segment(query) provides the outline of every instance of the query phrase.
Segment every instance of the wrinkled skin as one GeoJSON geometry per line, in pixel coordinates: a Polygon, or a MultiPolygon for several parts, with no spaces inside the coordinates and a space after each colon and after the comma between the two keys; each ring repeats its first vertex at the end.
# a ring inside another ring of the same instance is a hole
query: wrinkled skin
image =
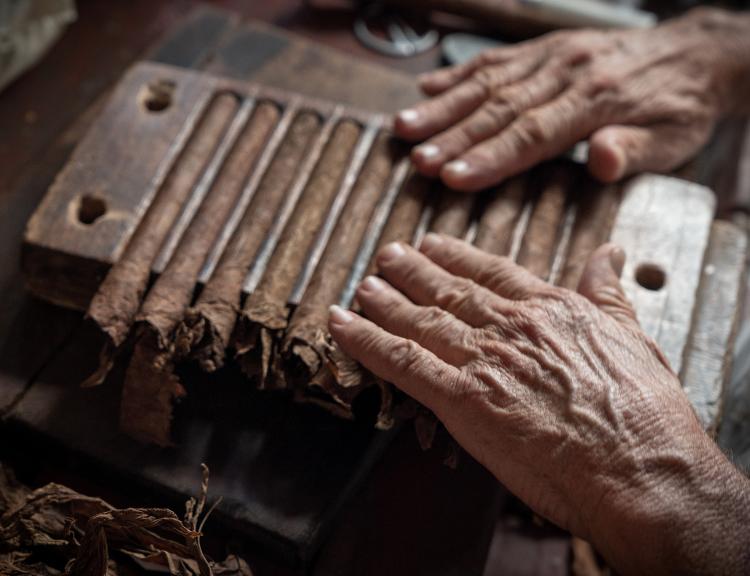
{"type": "Polygon", "coordinates": [[[642,332],[618,281],[625,254],[613,245],[604,245],[589,259],[577,293],[549,285],[505,258],[491,256],[459,240],[430,234],[419,251],[401,243],[386,246],[377,257],[381,278],[367,277],[360,286],[356,297],[366,318],[333,306],[329,323],[331,334],[345,352],[434,411],[457,441],[537,513],[591,541],[621,573],[738,573],[750,567],[748,534],[744,524],[750,520],[750,489],[747,481],[705,435],[676,376],[654,342],[642,332]]]}
{"type": "Polygon", "coordinates": [[[441,177],[450,187],[471,192],[492,185],[541,161],[562,154],[580,140],[589,138],[589,171],[605,183],[642,171],[669,172],[696,154],[708,140],[717,121],[727,114],[749,111],[748,73],[750,69],[750,18],[712,9],[698,9],[656,28],[644,30],[592,30],[556,32],[531,41],[487,51],[466,64],[425,74],[419,84],[431,98],[401,113],[395,118],[395,133],[410,141],[427,141],[413,149],[413,162],[424,174],[441,177]]]}

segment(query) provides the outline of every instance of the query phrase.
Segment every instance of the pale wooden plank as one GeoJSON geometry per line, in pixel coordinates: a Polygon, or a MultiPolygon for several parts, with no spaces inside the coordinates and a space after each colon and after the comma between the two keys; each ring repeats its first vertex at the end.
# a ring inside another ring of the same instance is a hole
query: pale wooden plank
{"type": "Polygon", "coordinates": [[[745,264],[747,253],[747,237],[740,228],[728,222],[716,221],[712,227],[711,239],[702,272],[702,277],[691,338],[685,358],[682,373],[683,386],[696,412],[704,426],[710,433],[715,434],[722,413],[724,390],[731,368],[733,348],[746,275],[745,264]]]}
{"type": "Polygon", "coordinates": [[[624,289],[635,307],[641,326],[657,343],[664,352],[674,370],[679,374],[683,363],[683,356],[690,332],[693,311],[700,279],[703,259],[707,247],[716,200],[708,188],[666,176],[643,175],[632,179],[625,187],[622,202],[610,239],[624,248],[627,258],[622,279],[624,289]],[[636,279],[636,273],[645,265],[653,266],[665,272],[665,285],[655,291],[642,286],[636,279]]]}

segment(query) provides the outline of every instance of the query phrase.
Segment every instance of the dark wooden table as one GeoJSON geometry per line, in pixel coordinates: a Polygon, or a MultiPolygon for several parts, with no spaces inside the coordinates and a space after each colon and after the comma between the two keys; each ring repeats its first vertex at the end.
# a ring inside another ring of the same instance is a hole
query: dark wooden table
{"type": "MultiPolygon", "coordinates": [[[[0,325],[0,409],[4,417],[0,458],[15,464],[24,479],[33,485],[58,480],[89,494],[97,494],[122,505],[169,505],[179,510],[182,503],[169,493],[154,493],[80,456],[87,450],[49,432],[70,407],[66,400],[32,403],[39,436],[27,427],[19,428],[13,413],[29,398],[28,394],[53,381],[58,390],[76,386],[74,374],[82,361],[71,352],[71,343],[79,337],[80,315],[37,301],[26,294],[18,268],[20,241],[26,220],[107,97],[108,90],[125,69],[137,59],[151,59],[180,66],[201,68],[278,85],[293,80],[262,64],[284,49],[285,69],[296,66],[326,96],[377,109],[393,110],[418,98],[411,78],[334,53],[322,55],[259,24],[250,31],[245,24],[249,18],[305,32],[306,36],[368,59],[386,61],[358,45],[351,34],[351,19],[344,15],[322,18],[295,2],[253,3],[234,2],[165,4],[141,1],[125,4],[81,1],[78,20],[40,64],[0,94],[0,202],[1,247],[0,290],[4,304],[0,325]],[[322,82],[327,76],[340,79],[356,71],[357,83],[322,82]],[[387,95],[372,86],[406,85],[410,87],[387,95]],[[211,58],[216,49],[223,49],[222,58],[211,58]],[[334,92],[325,92],[325,87],[337,86],[334,92]]],[[[319,574],[482,573],[499,499],[496,483],[486,471],[466,456],[456,471],[444,466],[442,452],[421,452],[411,428],[398,435],[355,497],[340,513],[314,558],[305,558],[307,572],[319,574]]],[[[303,569],[262,546],[249,544],[228,527],[214,524],[207,540],[208,551],[221,558],[227,545],[241,550],[259,574],[296,573],[303,569]]],[[[393,61],[420,70],[434,67],[439,57],[435,50],[416,61],[393,61]]]]}
{"type": "MultiPolygon", "coordinates": [[[[112,84],[131,63],[142,57],[244,77],[294,89],[299,81],[262,66],[269,53],[248,53],[240,22],[252,18],[289,30],[307,39],[344,51],[360,61],[362,83],[353,82],[332,92],[310,72],[310,90],[367,107],[392,111],[418,98],[415,88],[399,72],[412,73],[434,68],[441,60],[437,49],[412,59],[397,60],[378,55],[362,47],[351,34],[352,15],[345,13],[319,13],[291,0],[272,2],[215,1],[209,5],[192,0],[173,3],[138,1],[123,3],[78,0],[79,19],[40,64],[0,94],[0,292],[4,312],[0,317],[0,410],[7,415],[26,391],[56,368],[54,364],[80,323],[80,315],[31,299],[24,290],[18,264],[23,225],[98,110],[112,84]],[[406,87],[394,94],[384,95],[370,89],[367,78],[406,87]],[[209,61],[217,46],[224,48],[225,59],[209,61]],[[393,72],[377,67],[368,68],[368,63],[387,65],[393,72]],[[191,18],[202,18],[200,26],[191,25],[191,18]]],[[[410,429],[398,436],[365,485],[338,517],[336,525],[308,569],[315,574],[482,573],[497,512],[505,508],[507,520],[497,525],[491,556],[504,569],[522,565],[524,557],[537,556],[538,563],[524,573],[566,573],[570,539],[555,529],[535,530],[527,511],[502,496],[487,473],[467,457],[456,472],[444,467],[439,452],[421,453],[410,429]]],[[[4,429],[0,455],[18,464],[29,482],[63,481],[84,492],[102,495],[120,505],[164,504],[169,495],[148,494],[126,485],[121,479],[96,472],[44,440],[24,437],[21,444],[4,429]]],[[[294,571],[259,549],[237,542],[260,575],[294,571]]],[[[716,168],[718,160],[707,160],[702,171],[704,181],[722,175],[723,205],[732,209],[736,178],[716,168]]],[[[344,76],[351,70],[351,59],[333,55],[308,67],[344,76]]],[[[305,68],[311,53],[302,44],[288,51],[287,65],[305,68]]],[[[223,544],[237,540],[231,532],[218,528],[210,545],[221,557],[223,544]]],[[[281,50],[270,30],[267,51],[281,50]]]]}

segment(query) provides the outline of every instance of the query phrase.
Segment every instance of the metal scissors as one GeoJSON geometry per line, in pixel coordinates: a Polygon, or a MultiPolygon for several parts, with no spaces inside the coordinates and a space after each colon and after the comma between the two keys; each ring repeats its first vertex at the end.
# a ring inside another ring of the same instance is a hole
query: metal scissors
{"type": "Polygon", "coordinates": [[[363,45],[382,54],[394,57],[407,57],[417,55],[430,49],[436,45],[439,40],[439,33],[435,30],[428,30],[425,34],[420,34],[399,15],[386,7],[380,2],[372,2],[365,5],[354,23],[354,34],[363,45]],[[384,27],[385,36],[377,35],[371,26],[376,22],[381,22],[384,27]]]}

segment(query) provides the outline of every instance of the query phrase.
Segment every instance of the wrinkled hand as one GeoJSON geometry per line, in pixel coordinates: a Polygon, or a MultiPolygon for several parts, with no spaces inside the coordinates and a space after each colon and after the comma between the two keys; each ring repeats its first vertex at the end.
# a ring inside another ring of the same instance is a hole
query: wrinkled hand
{"type": "MultiPolygon", "coordinates": [[[[549,285],[505,258],[492,256],[453,238],[427,235],[420,252],[403,244],[390,244],[379,254],[378,263],[383,278],[369,277],[361,284],[356,297],[367,319],[333,307],[329,324],[332,336],[344,350],[377,375],[391,382],[433,410],[456,440],[537,513],[594,542],[621,569],[633,568],[612,543],[611,529],[632,530],[637,537],[648,534],[665,559],[666,547],[658,535],[677,520],[672,512],[661,512],[658,521],[648,514],[663,509],[662,500],[682,499],[677,514],[690,509],[687,486],[692,486],[697,470],[716,468],[717,459],[726,462],[704,433],[677,379],[653,341],[642,332],[618,282],[625,254],[610,244],[599,248],[588,262],[577,293],[549,285]]],[[[628,545],[643,545],[629,538],[628,545]]]]}
{"type": "Polygon", "coordinates": [[[722,11],[696,10],[682,18],[649,30],[593,30],[557,32],[517,45],[489,50],[467,63],[423,75],[420,87],[432,98],[398,114],[395,121],[396,134],[410,141],[429,140],[413,149],[413,161],[422,173],[432,176],[440,175],[447,185],[459,190],[473,191],[492,185],[541,161],[562,154],[580,140],[590,138],[588,167],[592,175],[607,183],[640,171],[671,171],[693,156],[707,141],[719,117],[733,110],[750,58],[745,39],[750,33],[746,17],[737,19],[722,11]]]}

